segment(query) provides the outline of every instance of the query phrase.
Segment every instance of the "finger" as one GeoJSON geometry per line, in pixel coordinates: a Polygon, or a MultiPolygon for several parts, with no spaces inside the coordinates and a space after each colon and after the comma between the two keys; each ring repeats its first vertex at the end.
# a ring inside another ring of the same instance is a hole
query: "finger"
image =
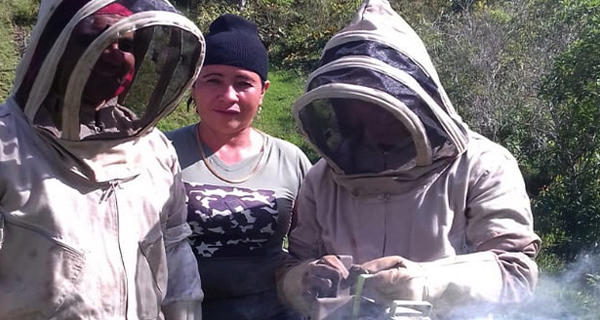
{"type": "Polygon", "coordinates": [[[322,257],[318,263],[321,264],[326,264],[333,267],[339,271],[343,279],[347,278],[349,274],[349,271],[338,257],[334,255],[328,255],[323,257],[322,257]]]}
{"type": "Polygon", "coordinates": [[[375,273],[380,271],[402,266],[402,258],[397,256],[388,256],[390,257],[385,257],[372,260],[365,263],[361,265],[363,269],[367,270],[370,273],[375,273]]]}
{"type": "Polygon", "coordinates": [[[374,288],[380,291],[385,291],[389,288],[397,285],[397,269],[389,269],[391,270],[386,270],[378,272],[371,276],[365,279],[364,284],[364,288],[374,288]]]}
{"type": "Polygon", "coordinates": [[[310,273],[310,274],[315,275],[322,278],[329,279],[333,282],[337,284],[341,280],[342,276],[338,270],[328,265],[322,264],[316,264],[311,268],[310,273]]]}
{"type": "Polygon", "coordinates": [[[352,287],[356,282],[359,276],[359,275],[368,273],[368,271],[364,269],[359,265],[355,264],[351,266],[349,270],[349,274],[346,278],[341,281],[341,287],[347,288],[348,287],[352,287]]]}
{"type": "Polygon", "coordinates": [[[423,292],[422,288],[423,286],[418,283],[413,281],[420,279],[403,267],[389,270],[381,271],[369,278],[365,279],[364,287],[367,291],[371,290],[378,293],[380,295],[392,299],[398,299],[421,300],[423,292]]]}
{"type": "Polygon", "coordinates": [[[349,269],[350,274],[356,274],[354,275],[364,274],[368,272],[367,270],[362,267],[362,265],[354,264],[349,269]]]}
{"type": "Polygon", "coordinates": [[[310,292],[324,291],[328,290],[333,287],[333,282],[329,279],[321,278],[317,276],[313,275],[308,275],[306,278],[306,285],[310,292]]]}
{"type": "Polygon", "coordinates": [[[399,267],[393,269],[381,271],[366,279],[365,280],[364,286],[367,287],[375,288],[379,291],[385,294],[392,294],[393,292],[402,291],[402,288],[411,288],[413,285],[413,280],[416,279],[414,274],[410,273],[407,269],[399,267]]]}
{"type": "Polygon", "coordinates": [[[313,293],[313,296],[318,297],[333,297],[337,296],[337,287],[330,279],[326,279],[318,277],[314,275],[308,275],[306,279],[308,291],[313,293]]]}

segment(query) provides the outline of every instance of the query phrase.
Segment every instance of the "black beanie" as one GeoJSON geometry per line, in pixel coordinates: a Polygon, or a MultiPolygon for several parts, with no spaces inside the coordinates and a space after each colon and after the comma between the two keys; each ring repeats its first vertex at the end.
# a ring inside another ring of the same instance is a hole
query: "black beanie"
{"type": "Polygon", "coordinates": [[[263,81],[267,80],[268,66],[268,59],[267,50],[258,35],[257,26],[253,23],[239,16],[232,14],[223,14],[210,24],[209,31],[205,36],[206,48],[206,53],[204,65],[209,65],[220,64],[238,67],[252,71],[258,74],[263,81]]]}

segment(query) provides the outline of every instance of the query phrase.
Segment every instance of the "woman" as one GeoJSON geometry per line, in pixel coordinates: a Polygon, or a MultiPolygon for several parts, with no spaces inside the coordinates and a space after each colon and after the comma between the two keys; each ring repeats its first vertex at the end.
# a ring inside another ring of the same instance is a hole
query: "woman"
{"type": "Polygon", "coordinates": [[[190,239],[198,262],[205,298],[203,305],[203,319],[294,319],[293,315],[278,302],[275,289],[274,270],[284,254],[282,247],[284,237],[288,231],[295,199],[305,172],[310,168],[310,162],[300,149],[293,145],[252,128],[252,122],[260,107],[264,95],[269,86],[267,79],[268,64],[267,51],[258,36],[256,25],[238,16],[227,14],[215,19],[206,37],[207,53],[203,67],[193,90],[193,97],[201,122],[167,133],[177,151],[188,196],[188,221],[194,231],[190,239]]]}

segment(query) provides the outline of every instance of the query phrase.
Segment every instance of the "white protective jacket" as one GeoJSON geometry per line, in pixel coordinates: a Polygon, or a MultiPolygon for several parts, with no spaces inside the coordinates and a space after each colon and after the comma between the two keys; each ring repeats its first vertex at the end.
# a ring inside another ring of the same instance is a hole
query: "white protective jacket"
{"type": "Polygon", "coordinates": [[[197,74],[204,55],[204,42],[201,34],[192,22],[182,16],[166,1],[124,1],[104,13],[118,13],[121,20],[89,39],[75,38],[80,23],[113,1],[46,0],[41,2],[37,24],[32,34],[31,42],[19,66],[11,95],[0,108],[0,320],[40,319],[162,319],[200,319],[202,294],[196,261],[185,238],[191,233],[186,221],[185,195],[175,152],[166,138],[154,126],[162,116],[172,111],[197,74]],[[99,56],[113,43],[135,55],[135,72],[130,75],[130,84],[88,118],[81,103],[88,77],[99,77],[95,65],[103,66],[104,75],[113,72],[99,56]],[[74,59],[73,43],[82,40],[84,50],[74,59]],[[121,37],[135,33],[133,44],[126,48],[121,37]],[[66,54],[71,54],[69,62],[60,59],[66,54]]]}
{"type": "Polygon", "coordinates": [[[532,294],[537,278],[537,267],[533,259],[539,250],[540,240],[534,232],[530,203],[516,160],[507,150],[468,129],[450,103],[421,40],[406,22],[383,0],[366,0],[351,23],[328,42],[321,57],[320,66],[308,79],[306,93],[294,103],[294,115],[302,132],[323,157],[307,174],[297,202],[297,215],[289,239],[289,251],[294,260],[283,267],[279,286],[283,299],[305,313],[312,312],[303,295],[303,275],[310,263],[325,255],[350,255],[356,265],[387,256],[400,256],[419,263],[426,273],[424,298],[431,302],[436,310],[449,315],[449,310],[481,304],[521,301],[532,294]],[[374,149],[356,137],[361,129],[357,124],[382,113],[407,131],[408,143],[398,143],[389,151],[374,149]],[[367,113],[348,112],[351,101],[359,101],[372,109],[367,113]]]}

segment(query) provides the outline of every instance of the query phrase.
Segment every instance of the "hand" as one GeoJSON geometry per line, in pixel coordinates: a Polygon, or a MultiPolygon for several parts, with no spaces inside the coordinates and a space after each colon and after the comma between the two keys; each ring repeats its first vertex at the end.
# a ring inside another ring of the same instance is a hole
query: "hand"
{"type": "Polygon", "coordinates": [[[202,320],[202,310],[200,301],[175,301],[161,307],[165,320],[202,320]]]}
{"type": "Polygon", "coordinates": [[[365,280],[363,290],[365,296],[372,298],[379,303],[388,304],[395,300],[411,300],[420,301],[424,299],[427,293],[426,282],[426,274],[424,269],[417,263],[404,258],[400,256],[388,256],[369,261],[361,265],[362,269],[373,275],[365,280]]]}
{"type": "Polygon", "coordinates": [[[334,255],[327,255],[310,264],[304,276],[304,281],[307,294],[313,298],[330,297],[336,297],[340,284],[349,276],[349,271],[338,257],[334,255]]]}

